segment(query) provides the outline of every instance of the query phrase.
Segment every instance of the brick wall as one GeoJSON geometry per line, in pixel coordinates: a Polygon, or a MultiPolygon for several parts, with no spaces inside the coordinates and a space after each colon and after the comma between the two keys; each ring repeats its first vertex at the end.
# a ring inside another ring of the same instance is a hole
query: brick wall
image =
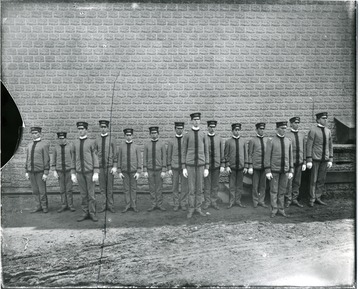
{"type": "MultiPolygon", "coordinates": [[[[25,146],[31,139],[27,129],[32,125],[43,126],[44,138],[54,143],[56,131],[67,130],[71,140],[77,136],[75,121],[85,120],[90,123],[89,135],[93,137],[100,132],[96,122],[101,118],[111,119],[113,132],[118,139],[122,138],[122,128],[134,127],[136,141],[142,145],[148,137],[148,126],[160,125],[161,137],[168,139],[173,133],[173,122],[183,120],[190,126],[189,113],[200,110],[203,114],[203,122],[214,118],[218,120],[218,131],[224,138],[230,136],[230,124],[238,121],[243,123],[243,136],[248,137],[254,134],[254,124],[259,121],[268,122],[267,135],[273,134],[274,122],[298,115],[302,117],[302,129],[307,130],[314,122],[314,112],[327,110],[330,115],[330,128],[334,130],[333,116],[355,116],[355,1],[264,1],[149,1],[145,3],[88,1],[66,2],[29,1],[2,1],[2,79],[18,105],[26,126],[24,135],[17,154],[2,172],[3,189],[9,191],[30,191],[29,182],[25,180],[23,167],[25,146]]],[[[58,187],[53,178],[48,187],[58,187]]],[[[121,188],[117,179],[115,188],[121,188]]]]}

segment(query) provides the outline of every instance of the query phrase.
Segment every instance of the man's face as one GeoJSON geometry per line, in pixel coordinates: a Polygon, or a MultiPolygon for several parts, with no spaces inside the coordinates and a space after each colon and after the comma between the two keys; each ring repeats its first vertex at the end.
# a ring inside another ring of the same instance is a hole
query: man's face
{"type": "Polygon", "coordinates": [[[107,126],[103,124],[100,126],[100,129],[102,134],[106,134],[107,133],[109,129],[108,126],[107,126]]]}
{"type": "Polygon", "coordinates": [[[240,131],[241,129],[237,127],[232,130],[234,131],[232,131],[234,136],[237,137],[240,135],[240,131]]]}
{"type": "Polygon", "coordinates": [[[154,131],[153,131],[149,134],[151,135],[151,139],[156,140],[157,139],[159,135],[158,132],[154,131]]]}
{"type": "Polygon", "coordinates": [[[257,134],[261,136],[265,135],[264,134],[264,132],[265,128],[259,127],[261,128],[256,129],[257,134]]]}
{"type": "Polygon", "coordinates": [[[321,118],[317,119],[317,122],[320,124],[324,126],[326,126],[327,122],[327,116],[322,116],[321,118]]]}
{"type": "Polygon", "coordinates": [[[277,132],[280,136],[284,136],[287,128],[287,126],[283,125],[285,126],[281,126],[277,128],[277,132]]]}
{"type": "Polygon", "coordinates": [[[78,128],[79,136],[84,137],[82,136],[86,136],[87,133],[87,129],[83,128],[78,128]]]}
{"type": "Polygon", "coordinates": [[[215,126],[208,126],[208,131],[210,134],[214,134],[215,132],[215,126]]]}
{"type": "Polygon", "coordinates": [[[299,123],[299,121],[295,121],[291,123],[291,128],[295,130],[298,130],[299,126],[300,121],[299,123]]]}
{"type": "Polygon", "coordinates": [[[131,133],[127,133],[125,136],[127,142],[130,142],[131,141],[133,137],[131,133]]]}
{"type": "Polygon", "coordinates": [[[183,128],[179,127],[176,127],[175,130],[177,135],[182,135],[183,131],[183,128]]]}
{"type": "Polygon", "coordinates": [[[194,117],[192,121],[193,123],[194,128],[195,127],[199,127],[200,123],[200,118],[196,117],[195,118],[194,117]]]}
{"type": "Polygon", "coordinates": [[[38,139],[41,135],[40,132],[36,131],[33,131],[31,132],[32,136],[33,140],[34,140],[38,139]]]}
{"type": "Polygon", "coordinates": [[[59,138],[58,140],[60,145],[62,145],[66,143],[66,138],[59,138]]]}

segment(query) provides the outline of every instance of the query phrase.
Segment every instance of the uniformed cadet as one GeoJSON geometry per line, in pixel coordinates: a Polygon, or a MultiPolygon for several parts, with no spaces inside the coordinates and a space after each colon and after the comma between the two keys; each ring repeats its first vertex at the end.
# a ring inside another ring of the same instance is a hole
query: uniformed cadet
{"type": "Polygon", "coordinates": [[[253,175],[252,180],[252,195],[253,205],[255,209],[258,205],[266,208],[268,207],[265,203],[266,175],[265,174],[264,160],[266,147],[266,138],[264,137],[265,123],[260,122],[255,125],[256,129],[257,135],[251,139],[250,139],[248,147],[249,155],[249,167],[248,174],[253,175]]]}
{"type": "Polygon", "coordinates": [[[172,187],[174,207],[174,211],[178,211],[180,206],[183,211],[187,211],[188,196],[188,183],[187,179],[183,175],[183,171],[181,163],[181,159],[183,144],[183,139],[184,122],[175,122],[175,136],[169,141],[167,149],[167,162],[168,172],[172,179],[172,187]],[[180,189],[178,188],[180,183],[180,189]]]}
{"type": "Polygon", "coordinates": [[[109,121],[105,120],[100,120],[99,124],[101,131],[101,135],[96,138],[95,143],[95,149],[97,150],[99,162],[99,182],[100,194],[102,198],[102,206],[99,212],[103,212],[107,210],[115,214],[114,206],[113,189],[114,180],[114,176],[117,171],[117,154],[116,141],[114,136],[109,133],[109,121]]]}
{"type": "Polygon", "coordinates": [[[203,180],[209,175],[209,162],[208,141],[205,133],[200,130],[201,113],[192,113],[190,116],[193,123],[191,131],[184,136],[184,141],[182,157],[183,176],[188,179],[189,191],[189,208],[187,216],[188,219],[192,217],[195,210],[202,216],[207,216],[201,209],[203,194],[203,180]]]}
{"type": "Polygon", "coordinates": [[[271,215],[273,217],[279,212],[282,216],[287,217],[284,208],[284,196],[286,192],[288,179],[293,178],[293,163],[292,144],[289,138],[285,137],[285,133],[287,128],[287,121],[276,122],[277,135],[267,140],[264,164],[265,164],[266,177],[270,182],[271,215]]]}
{"type": "Polygon", "coordinates": [[[326,112],[316,113],[317,126],[311,129],[308,134],[306,154],[307,154],[307,168],[311,169],[310,190],[310,206],[313,207],[315,202],[322,205],[326,205],[327,204],[320,199],[325,189],[325,182],[326,178],[327,170],[332,167],[333,159],[333,147],[331,131],[325,126],[327,125],[328,113],[326,112]]]}
{"type": "Polygon", "coordinates": [[[145,144],[144,148],[143,159],[143,169],[145,178],[148,178],[149,184],[149,189],[151,198],[152,206],[146,211],[152,211],[157,208],[163,211],[167,210],[163,207],[163,196],[162,192],[163,186],[163,179],[166,173],[166,150],[165,143],[159,139],[159,128],[155,126],[149,128],[151,140],[145,144]]]}
{"type": "Polygon", "coordinates": [[[81,222],[88,218],[97,223],[96,211],[95,190],[95,184],[99,179],[99,163],[97,153],[95,146],[95,141],[88,139],[87,135],[88,123],[83,121],[77,122],[77,126],[80,138],[75,141],[74,146],[74,167],[76,171],[72,173],[72,180],[75,184],[78,181],[81,198],[82,216],[76,221],[81,222]]]}
{"type": "Polygon", "coordinates": [[[241,123],[235,123],[231,125],[233,136],[225,142],[225,151],[226,171],[229,175],[229,179],[230,199],[229,204],[227,208],[230,209],[233,205],[237,205],[240,207],[246,207],[241,201],[241,197],[243,193],[243,178],[244,174],[248,172],[248,154],[247,145],[245,139],[240,137],[241,123]]]}
{"type": "Polygon", "coordinates": [[[224,143],[220,136],[215,133],[215,129],[217,125],[217,120],[211,120],[207,122],[208,128],[207,138],[208,138],[209,164],[209,174],[204,180],[204,193],[205,203],[203,207],[205,209],[209,208],[211,205],[214,209],[219,210],[219,208],[217,204],[219,183],[220,172],[225,172],[224,143]]]}
{"type": "Polygon", "coordinates": [[[293,178],[288,181],[287,191],[285,195],[285,207],[289,207],[291,203],[299,207],[303,207],[303,205],[299,203],[298,199],[301,182],[302,171],[306,171],[306,139],[305,134],[299,132],[300,117],[292,117],[290,120],[291,132],[286,133],[286,137],[290,138],[292,141],[293,152],[294,168],[294,174],[293,178]]]}
{"type": "Polygon", "coordinates": [[[36,206],[34,210],[30,212],[33,213],[41,211],[47,214],[48,210],[48,202],[46,188],[46,181],[49,173],[50,167],[49,144],[41,139],[42,127],[31,127],[30,131],[32,135],[33,141],[27,146],[26,151],[25,175],[26,179],[30,180],[36,206]]]}
{"type": "Polygon", "coordinates": [[[137,205],[137,181],[141,173],[141,155],[140,148],[133,141],[133,128],[128,128],[123,130],[125,138],[125,141],[120,144],[118,152],[118,166],[119,176],[123,181],[124,186],[125,202],[125,208],[122,212],[124,213],[131,208],[136,212],[138,212],[137,205]]]}
{"type": "Polygon", "coordinates": [[[72,188],[73,184],[71,178],[71,170],[74,170],[73,164],[73,159],[74,145],[67,140],[67,132],[57,132],[58,142],[55,146],[53,151],[52,166],[54,169],[54,177],[58,179],[60,188],[61,202],[61,206],[57,212],[60,213],[68,209],[74,213],[75,210],[73,203],[73,195],[72,188]]]}

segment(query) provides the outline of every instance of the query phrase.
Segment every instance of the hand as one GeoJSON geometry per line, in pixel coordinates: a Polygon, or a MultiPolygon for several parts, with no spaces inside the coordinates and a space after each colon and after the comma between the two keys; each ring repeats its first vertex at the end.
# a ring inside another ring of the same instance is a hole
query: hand
{"type": "Polygon", "coordinates": [[[77,183],[77,178],[75,174],[71,174],[71,179],[73,183],[77,183]]]}
{"type": "Polygon", "coordinates": [[[28,173],[25,173],[25,177],[28,181],[30,178],[28,173]]]}
{"type": "Polygon", "coordinates": [[[267,173],[266,176],[267,179],[270,180],[274,177],[273,176],[272,173],[267,173]]]}
{"type": "Polygon", "coordinates": [[[306,169],[311,169],[312,167],[312,162],[307,162],[306,167],[308,168],[306,169]]]}
{"type": "Polygon", "coordinates": [[[289,180],[293,178],[293,173],[288,173],[288,178],[289,180]]]}
{"type": "Polygon", "coordinates": [[[135,173],[134,177],[136,181],[137,179],[138,181],[138,179],[140,175],[139,173],[135,173]]]}
{"type": "Polygon", "coordinates": [[[93,182],[97,182],[99,178],[98,173],[94,173],[92,179],[93,182]]]}
{"type": "Polygon", "coordinates": [[[144,172],[144,177],[147,178],[149,177],[148,172],[144,172]]]}
{"type": "Polygon", "coordinates": [[[206,178],[209,174],[209,170],[208,169],[204,169],[204,177],[206,178]]]}
{"type": "Polygon", "coordinates": [[[162,179],[165,177],[166,173],[165,172],[161,172],[161,175],[160,175],[162,179]]]}
{"type": "Polygon", "coordinates": [[[117,168],[115,167],[114,166],[111,170],[111,174],[115,175],[116,171],[117,173],[117,168]]]}
{"type": "Polygon", "coordinates": [[[327,168],[331,168],[332,166],[332,162],[328,162],[327,164],[327,168]]]}
{"type": "Polygon", "coordinates": [[[120,179],[124,179],[124,175],[121,173],[119,173],[119,175],[120,179]]]}
{"type": "Polygon", "coordinates": [[[183,169],[183,176],[186,178],[188,178],[188,174],[187,169],[183,169]]]}
{"type": "Polygon", "coordinates": [[[226,170],[225,169],[224,167],[220,167],[220,173],[222,173],[226,170]]]}
{"type": "Polygon", "coordinates": [[[46,181],[48,176],[44,174],[43,173],[42,179],[45,183],[46,181]]]}
{"type": "Polygon", "coordinates": [[[173,176],[173,173],[171,169],[168,171],[168,174],[171,176],[173,176]]]}
{"type": "Polygon", "coordinates": [[[226,167],[226,172],[229,174],[231,174],[231,168],[230,167],[226,167]]]}
{"type": "Polygon", "coordinates": [[[248,171],[248,172],[251,176],[253,173],[253,168],[249,168],[248,171]]]}
{"type": "Polygon", "coordinates": [[[247,170],[249,169],[245,168],[244,167],[243,174],[245,174],[249,171],[247,170]]]}
{"type": "Polygon", "coordinates": [[[302,167],[302,171],[305,171],[306,169],[306,164],[303,164],[302,167]]]}
{"type": "Polygon", "coordinates": [[[53,174],[56,179],[60,178],[59,177],[58,172],[57,174],[57,170],[56,172],[55,170],[53,174]]]}

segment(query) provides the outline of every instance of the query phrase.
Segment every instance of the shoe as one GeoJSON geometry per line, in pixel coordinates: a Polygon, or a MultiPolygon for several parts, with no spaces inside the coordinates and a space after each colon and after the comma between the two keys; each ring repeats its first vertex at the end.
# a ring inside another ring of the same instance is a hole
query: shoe
{"type": "Polygon", "coordinates": [[[155,211],[156,206],[153,206],[148,209],[146,210],[149,212],[153,211],[154,209],[155,211]]]}
{"type": "Polygon", "coordinates": [[[71,207],[68,209],[72,212],[73,212],[77,210],[73,207],[71,207]]]}
{"type": "Polygon", "coordinates": [[[127,211],[131,208],[129,207],[128,206],[123,209],[125,210],[122,210],[122,213],[128,212],[127,211]]]}
{"type": "Polygon", "coordinates": [[[44,208],[43,211],[43,213],[48,213],[48,209],[46,208],[44,208]]]}
{"type": "Polygon", "coordinates": [[[296,200],[292,202],[293,204],[301,208],[305,207],[296,200]]]}
{"type": "Polygon", "coordinates": [[[187,208],[185,207],[181,207],[182,211],[187,211],[187,208]]]}
{"type": "Polygon", "coordinates": [[[209,204],[205,204],[203,207],[204,211],[205,210],[209,208],[209,204]]]}
{"type": "Polygon", "coordinates": [[[274,218],[276,214],[277,213],[271,213],[271,216],[269,217],[274,218]]]}
{"type": "Polygon", "coordinates": [[[255,204],[254,202],[253,207],[256,208],[258,207],[258,203],[255,204]]]}
{"type": "Polygon", "coordinates": [[[173,209],[174,211],[178,211],[179,210],[179,206],[175,206],[173,209]]]}
{"type": "Polygon", "coordinates": [[[30,213],[35,213],[43,210],[42,209],[41,207],[37,207],[37,208],[31,211],[30,213]]]}
{"type": "Polygon", "coordinates": [[[138,212],[140,211],[136,208],[138,207],[133,207],[134,212],[138,212]]]}
{"type": "Polygon", "coordinates": [[[283,216],[284,217],[288,217],[285,212],[286,211],[283,211],[279,210],[279,214],[283,216]]]}
{"type": "Polygon", "coordinates": [[[200,208],[198,211],[197,209],[198,214],[204,217],[206,216],[206,212],[205,214],[200,208]]]}
{"type": "Polygon", "coordinates": [[[246,208],[247,207],[240,202],[236,202],[236,206],[237,205],[242,208],[246,208]]]}
{"type": "Polygon", "coordinates": [[[269,208],[267,207],[269,206],[264,203],[259,203],[259,207],[260,206],[264,208],[269,208]]]}
{"type": "Polygon", "coordinates": [[[94,215],[90,215],[90,219],[94,222],[98,222],[98,218],[94,215]]]}
{"type": "Polygon", "coordinates": [[[78,220],[77,218],[77,222],[81,222],[87,219],[89,217],[86,215],[81,216],[78,220]]]}
{"type": "Polygon", "coordinates": [[[310,201],[309,205],[310,207],[314,207],[314,202],[312,202],[310,201]]]}
{"type": "Polygon", "coordinates": [[[230,209],[233,205],[233,203],[230,203],[227,207],[227,209],[230,209]]]}
{"type": "Polygon", "coordinates": [[[113,208],[109,208],[108,211],[112,212],[110,213],[115,213],[115,210],[113,208]]]}
{"type": "Polygon", "coordinates": [[[102,209],[98,211],[98,213],[102,213],[106,211],[106,207],[104,208],[102,208],[102,209]]]}
{"type": "Polygon", "coordinates": [[[158,208],[162,211],[167,211],[165,210],[167,209],[162,206],[158,206],[158,208]]]}
{"type": "Polygon", "coordinates": [[[189,211],[187,215],[187,219],[190,219],[192,217],[193,213],[193,211],[189,211]]]}
{"type": "Polygon", "coordinates": [[[327,206],[327,204],[320,199],[316,199],[316,202],[321,205],[327,206]]]}
{"type": "Polygon", "coordinates": [[[66,207],[62,207],[56,211],[58,212],[59,213],[60,213],[66,210],[66,207]]]}
{"type": "Polygon", "coordinates": [[[217,204],[213,204],[212,207],[217,210],[220,210],[219,206],[217,204]]]}
{"type": "Polygon", "coordinates": [[[286,209],[287,208],[290,206],[291,202],[286,202],[285,205],[286,209]]]}

